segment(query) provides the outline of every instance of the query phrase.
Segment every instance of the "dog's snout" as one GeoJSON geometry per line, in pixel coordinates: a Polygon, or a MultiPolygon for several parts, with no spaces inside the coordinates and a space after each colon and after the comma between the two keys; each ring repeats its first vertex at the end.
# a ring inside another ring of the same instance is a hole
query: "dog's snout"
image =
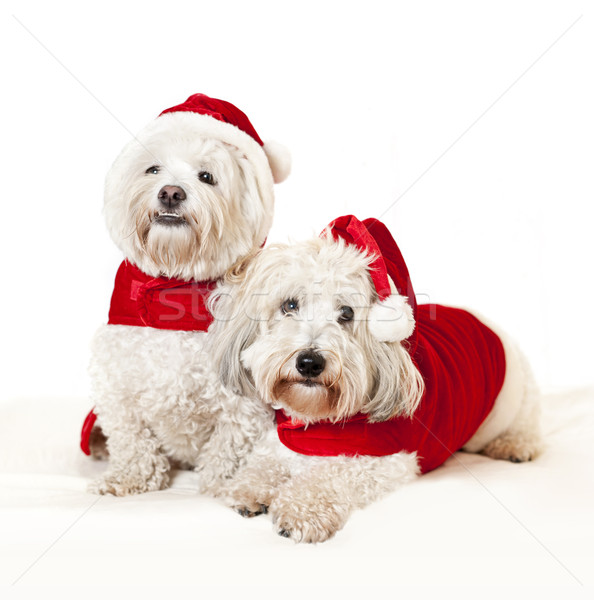
{"type": "Polygon", "coordinates": [[[302,352],[297,356],[296,363],[296,368],[299,373],[305,377],[315,377],[321,374],[324,370],[326,362],[323,356],[315,351],[310,350],[302,352]]]}
{"type": "Polygon", "coordinates": [[[177,186],[166,185],[159,190],[158,198],[161,204],[168,208],[174,208],[186,199],[186,193],[181,187],[177,186]]]}

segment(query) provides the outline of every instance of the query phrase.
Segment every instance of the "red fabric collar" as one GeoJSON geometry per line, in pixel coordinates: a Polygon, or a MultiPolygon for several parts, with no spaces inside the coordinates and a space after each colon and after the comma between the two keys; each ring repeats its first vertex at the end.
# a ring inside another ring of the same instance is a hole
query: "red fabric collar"
{"type": "Polygon", "coordinates": [[[206,331],[213,320],[205,305],[210,293],[216,285],[215,281],[197,282],[161,277],[155,278],[146,274],[125,259],[120,266],[117,273],[110,306],[108,323],[114,325],[145,326],[161,329],[188,331],[206,331]]]}

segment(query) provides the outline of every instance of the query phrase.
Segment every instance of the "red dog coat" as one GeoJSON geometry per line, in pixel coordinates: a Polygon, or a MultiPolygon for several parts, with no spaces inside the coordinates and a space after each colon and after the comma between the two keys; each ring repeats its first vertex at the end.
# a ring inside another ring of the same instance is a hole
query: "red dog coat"
{"type": "Polygon", "coordinates": [[[360,248],[373,248],[376,258],[372,265],[374,283],[383,282],[386,271],[401,295],[407,296],[415,317],[415,330],[404,344],[425,381],[425,393],[413,417],[398,417],[382,422],[370,423],[363,413],[338,423],[323,421],[305,426],[300,422],[291,420],[282,410],[276,413],[278,434],[282,443],[298,453],[317,456],[358,455],[385,456],[401,451],[416,452],[422,473],[436,468],[468,442],[491,410],[503,384],[506,367],[503,347],[497,335],[472,315],[464,310],[438,305],[417,305],[407,268],[399,249],[385,225],[373,218],[362,222],[351,216],[335,219],[330,227],[334,237],[341,237],[360,248]]]}
{"type": "MultiPolygon", "coordinates": [[[[120,266],[117,273],[110,306],[108,324],[115,325],[144,326],[162,329],[186,331],[206,331],[213,319],[206,306],[206,302],[216,283],[212,281],[204,282],[190,282],[162,277],[154,278],[146,274],[125,259],[120,266]]],[[[81,433],[81,449],[85,454],[90,455],[89,443],[91,432],[97,418],[93,410],[85,418],[81,433]]]]}

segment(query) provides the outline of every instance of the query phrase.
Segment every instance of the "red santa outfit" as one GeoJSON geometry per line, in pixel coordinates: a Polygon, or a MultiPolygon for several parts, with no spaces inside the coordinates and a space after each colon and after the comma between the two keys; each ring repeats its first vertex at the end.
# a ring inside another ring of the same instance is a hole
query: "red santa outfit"
{"type": "Polygon", "coordinates": [[[329,227],[334,237],[341,238],[376,257],[369,269],[381,302],[387,305],[402,296],[407,297],[414,319],[414,332],[410,333],[409,324],[402,318],[374,325],[383,341],[398,341],[407,338],[404,344],[425,382],[425,392],[419,405],[412,417],[397,417],[381,422],[369,422],[366,415],[361,414],[337,423],[326,421],[305,425],[288,417],[283,411],[276,411],[279,440],[290,449],[301,454],[322,456],[355,455],[382,456],[404,451],[417,453],[421,473],[434,469],[467,443],[490,412],[503,384],[506,368],[503,346],[497,335],[467,311],[440,305],[417,305],[406,265],[396,243],[384,224],[372,218],[361,222],[351,215],[334,220],[329,227]],[[390,278],[398,295],[391,293],[390,278]]]}
{"type": "MultiPolygon", "coordinates": [[[[149,276],[128,261],[124,261],[118,270],[111,302],[108,324],[115,325],[141,326],[180,331],[206,331],[213,320],[206,307],[206,300],[216,282],[198,282],[149,276]]],[[[185,122],[192,132],[230,144],[240,149],[253,167],[263,205],[271,212],[273,203],[273,182],[279,183],[288,176],[290,168],[290,156],[282,146],[273,142],[263,142],[245,113],[229,102],[200,94],[193,94],[184,102],[161,112],[158,118],[159,122],[173,118],[171,113],[183,113],[185,122]]],[[[89,441],[92,429],[97,417],[92,410],[86,418],[81,433],[81,448],[85,454],[90,455],[89,441]]],[[[264,241],[267,231],[263,231],[260,239],[264,241]]]]}
{"type": "MultiPolygon", "coordinates": [[[[217,283],[212,281],[203,282],[185,281],[173,278],[160,277],[156,278],[147,275],[131,263],[125,260],[121,264],[117,272],[110,307],[108,324],[134,326],[183,331],[206,331],[213,319],[206,306],[209,295],[217,283]]],[[[97,417],[92,409],[84,421],[81,433],[81,449],[86,455],[90,455],[90,436],[97,417]]]]}

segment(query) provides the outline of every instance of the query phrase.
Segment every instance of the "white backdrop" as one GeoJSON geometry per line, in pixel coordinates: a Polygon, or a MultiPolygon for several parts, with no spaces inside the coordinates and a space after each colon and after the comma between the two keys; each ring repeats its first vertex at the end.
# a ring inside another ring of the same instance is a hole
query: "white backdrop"
{"type": "Polygon", "coordinates": [[[523,583],[591,585],[594,485],[591,468],[594,427],[592,350],[592,220],[594,145],[594,31],[592,3],[571,0],[514,2],[243,1],[37,2],[4,0],[0,22],[0,125],[2,301],[0,408],[0,583],[36,584],[79,583],[90,598],[93,583],[164,584],[210,584],[235,583],[244,597],[247,585],[268,581],[277,596],[296,597],[291,578],[316,585],[347,586],[361,597],[372,583],[441,584],[523,583]],[[106,319],[114,275],[121,258],[108,236],[102,218],[102,183],[108,167],[131,136],[162,111],[198,91],[230,101],[246,112],[262,137],[286,143],[293,155],[293,174],[277,188],[275,223],[269,239],[279,241],[316,234],[332,219],[344,213],[381,218],[392,230],[406,258],[420,300],[469,305],[504,325],[526,349],[542,387],[574,390],[546,396],[544,425],[548,449],[538,461],[520,466],[461,453],[410,487],[357,514],[334,540],[318,547],[297,547],[273,534],[268,516],[244,522],[216,500],[196,496],[194,473],[178,472],[169,490],[124,499],[89,496],[85,485],[105,467],[84,457],[76,448],[80,422],[87,409],[89,341],[96,327],[106,319]]]}
{"type": "Polygon", "coordinates": [[[81,396],[87,394],[88,339],[106,318],[113,277],[120,257],[106,233],[101,214],[103,175],[128,138],[164,109],[199,91],[233,102],[248,114],[262,138],[283,141],[293,152],[293,174],[277,188],[277,208],[271,240],[307,237],[342,213],[379,217],[391,228],[407,260],[419,298],[469,305],[505,325],[527,350],[542,386],[579,386],[594,381],[588,340],[592,337],[592,229],[594,107],[592,15],[581,2],[468,3],[326,2],[102,2],[98,4],[10,2],[2,20],[2,164],[3,366],[2,396],[81,396]]]}

